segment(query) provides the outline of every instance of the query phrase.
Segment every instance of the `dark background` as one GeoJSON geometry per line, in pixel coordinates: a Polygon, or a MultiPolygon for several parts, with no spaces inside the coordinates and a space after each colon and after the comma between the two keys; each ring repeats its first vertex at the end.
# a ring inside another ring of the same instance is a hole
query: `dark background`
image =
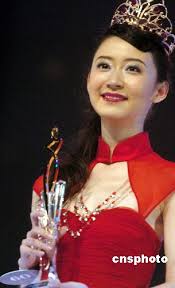
{"type": "MultiPolygon", "coordinates": [[[[108,26],[114,10],[121,1],[105,0],[88,0],[65,1],[45,0],[15,0],[6,2],[1,10],[2,43],[1,49],[3,75],[1,83],[2,90],[1,99],[1,192],[1,243],[0,274],[19,268],[16,263],[19,256],[19,246],[26,233],[30,228],[30,221],[29,217],[33,182],[41,173],[46,164],[47,156],[44,146],[50,139],[50,130],[54,124],[58,123],[65,141],[77,130],[81,123],[84,106],[84,96],[86,73],[89,56],[95,37],[108,26]]],[[[160,107],[151,126],[150,135],[152,144],[155,150],[166,159],[175,161],[175,98],[169,97],[160,107]]],[[[175,5],[173,1],[166,1],[170,12],[169,16],[173,19],[175,5]]],[[[161,266],[154,278],[160,282],[163,276],[161,266]]]]}

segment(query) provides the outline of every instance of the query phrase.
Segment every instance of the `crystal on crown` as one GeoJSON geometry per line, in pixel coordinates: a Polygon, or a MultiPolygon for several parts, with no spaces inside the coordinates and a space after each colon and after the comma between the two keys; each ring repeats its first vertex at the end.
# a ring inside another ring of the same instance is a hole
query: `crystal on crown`
{"type": "Polygon", "coordinates": [[[173,51],[175,47],[175,35],[171,33],[173,29],[171,21],[168,17],[168,12],[164,0],[148,0],[144,1],[138,0],[127,0],[126,2],[121,4],[116,10],[112,18],[111,23],[111,27],[115,24],[121,24],[126,23],[129,25],[136,26],[144,31],[148,31],[156,34],[162,38],[162,43],[167,54],[170,55],[173,51]]]}

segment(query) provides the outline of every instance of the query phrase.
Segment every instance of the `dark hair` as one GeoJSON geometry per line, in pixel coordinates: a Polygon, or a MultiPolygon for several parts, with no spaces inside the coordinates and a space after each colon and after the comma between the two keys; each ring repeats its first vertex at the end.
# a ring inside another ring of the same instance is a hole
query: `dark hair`
{"type": "Polygon", "coordinates": [[[127,24],[116,24],[107,30],[102,39],[102,42],[109,37],[113,36],[117,36],[126,41],[138,49],[144,52],[151,52],[153,56],[153,59],[157,69],[158,78],[157,79],[158,82],[162,82],[166,80],[169,80],[169,59],[162,44],[162,39],[157,35],[149,32],[143,31],[137,27],[135,26],[130,26],[127,24]]]}
{"type": "MultiPolygon", "coordinates": [[[[61,160],[60,161],[60,178],[64,179],[67,183],[66,199],[70,198],[78,192],[82,188],[89,176],[89,171],[88,166],[95,157],[98,143],[98,138],[101,132],[100,118],[94,110],[90,104],[90,101],[87,107],[85,115],[84,124],[78,132],[76,137],[72,137],[75,139],[74,143],[71,143],[70,147],[67,152],[63,151],[60,156],[61,160]]],[[[126,24],[116,24],[109,28],[97,41],[92,53],[91,60],[92,60],[96,51],[103,41],[112,36],[117,36],[121,38],[126,41],[140,50],[144,52],[152,52],[154,62],[157,68],[157,81],[159,82],[168,81],[170,84],[170,64],[169,59],[161,43],[160,37],[153,34],[149,32],[145,32],[133,26],[129,26],[126,24]]]]}

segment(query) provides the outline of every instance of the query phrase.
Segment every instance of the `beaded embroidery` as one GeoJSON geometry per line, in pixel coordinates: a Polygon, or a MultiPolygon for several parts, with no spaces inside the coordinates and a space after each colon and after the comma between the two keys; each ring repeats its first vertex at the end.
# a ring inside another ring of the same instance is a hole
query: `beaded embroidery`
{"type": "Polygon", "coordinates": [[[81,194],[74,206],[74,213],[81,223],[81,228],[80,228],[76,231],[70,229],[68,221],[68,216],[69,210],[66,210],[66,211],[62,213],[63,218],[62,225],[67,226],[67,230],[69,233],[71,237],[76,238],[80,236],[82,231],[89,225],[96,220],[97,215],[99,215],[101,211],[114,208],[115,207],[119,206],[119,203],[130,194],[130,190],[122,195],[120,195],[116,192],[114,191],[100,204],[92,211],[89,210],[84,203],[82,193],[81,194]],[[117,200],[118,201],[117,206],[116,204],[115,206],[117,200]]]}

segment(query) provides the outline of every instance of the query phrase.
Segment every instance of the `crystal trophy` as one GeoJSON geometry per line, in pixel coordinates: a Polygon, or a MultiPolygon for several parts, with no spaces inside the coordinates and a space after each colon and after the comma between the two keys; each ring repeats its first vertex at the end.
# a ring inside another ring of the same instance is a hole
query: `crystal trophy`
{"type": "MultiPolygon", "coordinates": [[[[58,236],[58,229],[60,222],[61,213],[65,194],[66,182],[62,180],[58,180],[59,171],[59,167],[58,154],[60,150],[63,143],[63,139],[58,137],[58,128],[54,127],[51,132],[51,137],[52,141],[47,147],[52,154],[47,166],[44,177],[44,191],[40,195],[40,197],[37,208],[41,209],[44,212],[42,217],[38,217],[38,223],[40,227],[51,233],[56,240],[58,236]]],[[[52,278],[53,280],[58,279],[56,268],[56,248],[52,260],[48,259],[47,255],[45,255],[39,259],[39,270],[29,269],[22,269],[6,273],[0,276],[0,282],[7,285],[21,285],[27,288],[46,287],[48,283],[49,278],[52,278]]],[[[41,236],[38,234],[38,239],[42,240],[41,236]]]]}

